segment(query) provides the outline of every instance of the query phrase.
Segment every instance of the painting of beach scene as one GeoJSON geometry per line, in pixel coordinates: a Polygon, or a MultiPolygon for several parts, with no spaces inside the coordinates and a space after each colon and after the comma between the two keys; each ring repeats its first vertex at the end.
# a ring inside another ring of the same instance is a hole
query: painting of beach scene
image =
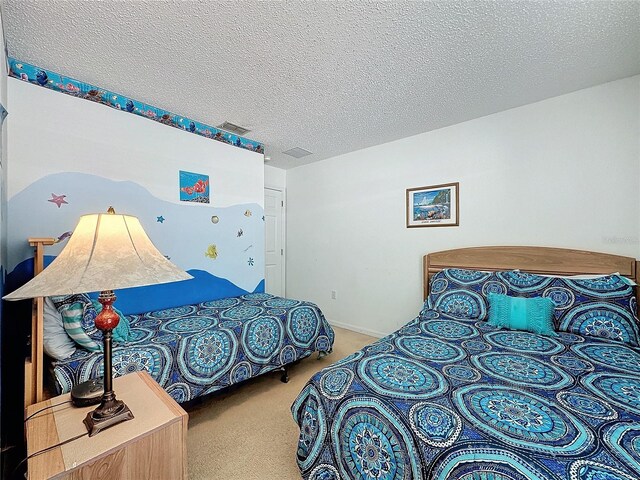
{"type": "Polygon", "coordinates": [[[179,171],[179,176],[180,188],[179,193],[181,201],[203,203],[210,203],[209,194],[209,176],[207,175],[184,171],[179,171]]]}
{"type": "Polygon", "coordinates": [[[406,190],[407,224],[407,228],[416,227],[441,226],[455,226],[459,225],[459,216],[458,199],[459,183],[454,183],[422,187],[411,188],[406,190]]]}

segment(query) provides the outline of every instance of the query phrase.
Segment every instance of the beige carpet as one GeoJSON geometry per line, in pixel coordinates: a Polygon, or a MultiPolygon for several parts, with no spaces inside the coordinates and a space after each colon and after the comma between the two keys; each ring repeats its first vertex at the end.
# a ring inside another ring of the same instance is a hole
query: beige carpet
{"type": "Polygon", "coordinates": [[[188,453],[189,479],[194,480],[208,479],[215,480],[284,480],[301,478],[295,459],[299,431],[291,415],[290,406],[306,383],[314,373],[376,340],[376,338],[335,327],[336,337],[333,353],[319,360],[315,354],[289,367],[290,382],[286,384],[282,383],[278,372],[269,373],[248,381],[231,391],[205,399],[202,403],[189,408],[188,453]]]}

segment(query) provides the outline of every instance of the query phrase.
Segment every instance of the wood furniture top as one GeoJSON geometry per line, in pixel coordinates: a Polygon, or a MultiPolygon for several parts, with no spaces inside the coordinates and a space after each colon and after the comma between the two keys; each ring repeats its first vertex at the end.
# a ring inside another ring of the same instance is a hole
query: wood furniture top
{"type": "MultiPolygon", "coordinates": [[[[99,473],[109,471],[108,478],[186,478],[187,471],[186,456],[186,438],[188,415],[146,372],[135,372],[114,379],[114,388],[118,397],[128,405],[134,415],[133,419],[107,429],[92,437],[84,436],[29,459],[28,464],[29,479],[55,478],[104,478],[99,473]]],[[[27,451],[29,455],[87,432],[83,419],[95,406],[78,408],[65,401],[71,400],[69,393],[27,407],[27,417],[50,405],[58,405],[38,413],[26,422],[27,451]]]]}
{"type": "Polygon", "coordinates": [[[431,253],[424,256],[423,261],[423,278],[424,300],[428,296],[430,279],[436,273],[445,268],[455,268],[490,271],[519,269],[531,273],[559,275],[608,274],[617,272],[639,284],[640,268],[640,262],[630,257],[588,251],[557,248],[529,246],[485,246],[455,249],[431,253]]]}

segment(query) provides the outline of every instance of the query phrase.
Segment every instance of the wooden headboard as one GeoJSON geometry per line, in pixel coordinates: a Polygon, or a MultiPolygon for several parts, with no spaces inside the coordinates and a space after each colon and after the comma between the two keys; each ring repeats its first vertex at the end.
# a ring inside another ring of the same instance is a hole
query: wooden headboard
{"type": "MultiPolygon", "coordinates": [[[[458,268],[489,271],[518,269],[533,273],[563,275],[596,274],[606,274],[617,272],[639,284],[640,270],[640,263],[635,258],[595,252],[558,248],[523,246],[486,246],[455,249],[431,253],[424,256],[423,286],[425,301],[429,293],[429,283],[432,275],[446,268],[458,268]]],[[[636,295],[640,289],[636,288],[636,295]]]]}

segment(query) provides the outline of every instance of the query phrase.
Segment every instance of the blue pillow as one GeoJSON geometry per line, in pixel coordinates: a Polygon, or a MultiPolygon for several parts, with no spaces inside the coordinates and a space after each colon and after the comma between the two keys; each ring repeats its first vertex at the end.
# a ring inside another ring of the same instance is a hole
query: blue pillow
{"type": "Polygon", "coordinates": [[[543,335],[558,336],[553,327],[553,320],[554,304],[551,299],[542,297],[531,298],[517,297],[512,297],[505,295],[490,293],[488,296],[489,308],[489,324],[496,327],[505,327],[511,330],[521,330],[543,335]]]}
{"type": "Polygon", "coordinates": [[[616,274],[587,279],[582,279],[567,277],[549,277],[523,272],[502,272],[498,275],[508,287],[508,294],[515,296],[551,298],[555,305],[554,313],[556,330],[583,335],[610,339],[636,346],[640,345],[640,332],[638,323],[636,298],[633,284],[626,278],[616,274]]]}
{"type": "Polygon", "coordinates": [[[460,318],[476,319],[485,320],[488,310],[487,295],[491,293],[507,294],[507,286],[495,273],[461,269],[443,269],[432,277],[430,285],[430,293],[420,314],[421,318],[429,310],[433,310],[460,318]]]}

